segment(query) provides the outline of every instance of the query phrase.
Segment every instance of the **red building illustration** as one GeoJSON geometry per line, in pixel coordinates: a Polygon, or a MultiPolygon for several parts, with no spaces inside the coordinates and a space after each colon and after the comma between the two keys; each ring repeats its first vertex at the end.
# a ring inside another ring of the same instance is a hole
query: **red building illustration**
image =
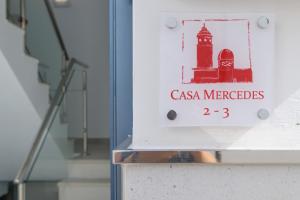
{"type": "Polygon", "coordinates": [[[197,35],[198,42],[197,47],[197,64],[196,68],[193,68],[194,74],[194,78],[190,81],[193,83],[223,83],[246,82],[253,82],[252,74],[252,70],[251,66],[244,68],[236,68],[234,60],[235,59],[234,54],[230,49],[224,49],[219,53],[218,58],[218,67],[213,67],[213,43],[212,41],[213,37],[212,35],[204,24],[201,29],[197,35]]]}

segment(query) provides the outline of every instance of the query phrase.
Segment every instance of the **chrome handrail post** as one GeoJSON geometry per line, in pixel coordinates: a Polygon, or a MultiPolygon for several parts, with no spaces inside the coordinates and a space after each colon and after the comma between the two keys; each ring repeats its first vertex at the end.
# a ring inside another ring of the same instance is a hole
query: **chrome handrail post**
{"type": "Polygon", "coordinates": [[[83,142],[83,156],[88,156],[88,130],[87,123],[88,113],[87,108],[88,104],[87,99],[87,71],[83,70],[82,73],[82,90],[83,108],[83,126],[82,130],[83,142]]]}
{"type": "MultiPolygon", "coordinates": [[[[67,59],[65,53],[62,53],[61,70],[61,77],[64,78],[68,69],[68,64],[69,64],[67,59]]],[[[67,104],[66,99],[63,99],[61,113],[61,121],[64,123],[66,123],[67,119],[66,120],[67,116],[67,104]]],[[[61,91],[65,93],[65,87],[63,87],[63,91],[61,91]]]]}
{"type": "Polygon", "coordinates": [[[21,28],[25,30],[26,26],[26,3],[25,1],[27,0],[20,0],[20,12],[21,20],[20,18],[21,22],[20,20],[21,24],[21,28]]]}
{"type": "Polygon", "coordinates": [[[20,200],[26,200],[26,187],[25,183],[21,182],[23,183],[18,183],[17,186],[17,199],[20,200]]]}
{"type": "Polygon", "coordinates": [[[64,53],[62,53],[61,58],[61,76],[63,77],[65,75],[67,68],[67,62],[66,57],[64,53]]]}

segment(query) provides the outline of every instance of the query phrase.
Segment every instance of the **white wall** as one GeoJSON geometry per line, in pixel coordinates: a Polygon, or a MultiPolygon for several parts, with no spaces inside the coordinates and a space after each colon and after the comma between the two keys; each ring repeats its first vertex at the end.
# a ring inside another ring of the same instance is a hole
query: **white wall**
{"type": "MultiPolygon", "coordinates": [[[[102,137],[108,137],[109,127],[109,123],[108,119],[109,115],[109,76],[108,39],[108,0],[70,0],[71,3],[71,7],[55,8],[55,14],[65,43],[70,55],[89,65],[88,76],[88,102],[89,106],[88,111],[88,117],[89,123],[88,125],[90,137],[97,138],[102,137]]],[[[71,132],[70,136],[77,137],[81,137],[79,132],[71,132]]]]}
{"type": "Polygon", "coordinates": [[[134,120],[133,135],[133,148],[161,148],[165,149],[174,148],[193,149],[197,148],[212,149],[300,149],[300,127],[295,125],[300,121],[300,93],[299,89],[300,81],[299,77],[300,69],[299,52],[300,36],[299,38],[300,24],[295,20],[300,18],[300,2],[295,0],[282,1],[276,0],[253,0],[249,1],[231,0],[213,0],[209,1],[201,0],[134,0],[134,7],[134,81],[133,88],[134,92],[133,99],[134,103],[133,116],[134,120]],[[178,12],[218,13],[271,13],[275,14],[276,20],[276,54],[274,70],[275,74],[275,99],[276,107],[275,111],[270,119],[252,128],[227,128],[219,127],[203,128],[199,127],[189,128],[161,128],[159,121],[159,83],[160,61],[159,54],[160,46],[159,42],[160,34],[160,15],[161,11],[178,12]]]}
{"type": "MultiPolygon", "coordinates": [[[[300,149],[299,129],[296,125],[299,119],[298,111],[300,110],[299,78],[300,66],[298,55],[300,40],[299,36],[300,24],[296,21],[300,16],[299,12],[300,2],[293,0],[284,1],[274,0],[253,0],[249,1],[231,0],[150,0],[134,0],[134,105],[134,117],[133,148],[157,149],[179,148],[190,149],[196,148],[219,149],[300,149]],[[270,120],[253,128],[246,129],[238,128],[161,128],[159,122],[159,41],[160,11],[181,12],[229,12],[240,13],[263,12],[274,13],[277,19],[276,38],[276,56],[274,69],[275,73],[275,92],[276,110],[270,120]]],[[[285,199],[292,200],[299,200],[300,193],[299,189],[300,183],[300,167],[296,165],[213,165],[188,164],[133,164],[122,166],[123,178],[123,200],[151,199],[162,200],[220,200],[281,200],[285,199]]]]}
{"type": "Polygon", "coordinates": [[[27,155],[32,145],[34,139],[42,122],[42,121],[23,88],[2,52],[0,49],[0,89],[1,93],[0,104],[1,108],[0,119],[0,124],[1,128],[0,133],[1,140],[0,141],[0,181],[10,181],[14,179],[20,167],[27,155]]]}

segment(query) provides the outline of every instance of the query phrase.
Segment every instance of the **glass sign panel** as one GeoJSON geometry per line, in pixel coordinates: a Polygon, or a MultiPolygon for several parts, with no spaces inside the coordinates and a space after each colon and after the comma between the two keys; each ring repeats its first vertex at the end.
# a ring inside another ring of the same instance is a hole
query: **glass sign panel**
{"type": "Polygon", "coordinates": [[[160,50],[160,120],[162,126],[252,126],[256,123],[267,119],[272,111],[272,95],[274,60],[275,18],[270,14],[220,14],[162,13],[161,17],[160,50]]]}

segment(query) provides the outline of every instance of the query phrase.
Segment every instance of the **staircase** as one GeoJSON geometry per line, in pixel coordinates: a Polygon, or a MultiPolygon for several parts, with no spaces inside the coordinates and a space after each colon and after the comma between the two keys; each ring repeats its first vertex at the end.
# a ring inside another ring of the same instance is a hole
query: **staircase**
{"type": "Polygon", "coordinates": [[[82,145],[83,141],[76,139],[69,138],[69,131],[87,132],[85,122],[85,109],[80,107],[87,102],[83,97],[86,89],[85,77],[81,79],[77,77],[84,77],[85,65],[73,58],[68,58],[62,39],[58,32],[47,0],[1,0],[0,5],[0,85],[1,94],[0,103],[1,108],[0,119],[1,126],[0,159],[6,161],[0,163],[0,182],[5,183],[15,181],[18,197],[26,197],[31,200],[40,199],[79,200],[83,199],[92,200],[97,199],[110,200],[110,172],[109,149],[108,141],[88,140],[89,148],[89,156],[79,156],[83,152],[82,145]],[[26,4],[27,24],[25,28],[19,26],[20,16],[16,15],[10,16],[10,21],[7,20],[7,2],[14,4],[26,4]]]}
{"type": "MultiPolygon", "coordinates": [[[[108,157],[109,149],[108,141],[98,140],[90,140],[89,143],[89,156],[83,159],[82,158],[70,160],[68,162],[68,170],[69,174],[67,179],[62,181],[58,183],[58,188],[59,200],[79,200],[83,199],[88,200],[110,200],[110,162],[108,157]]],[[[80,152],[80,142],[75,142],[75,152],[80,152]]]]}
{"type": "MultiPolygon", "coordinates": [[[[88,157],[82,158],[80,155],[81,150],[80,150],[82,141],[75,139],[74,146],[75,157],[71,159],[66,160],[66,168],[67,174],[63,179],[58,181],[52,176],[49,178],[39,176],[35,177],[32,177],[32,181],[28,182],[27,186],[27,198],[31,200],[37,200],[41,199],[46,200],[83,200],[110,200],[110,162],[108,157],[109,149],[108,141],[89,139],[89,146],[90,148],[88,157]]],[[[45,171],[49,171],[53,165],[47,165],[50,167],[45,171]]],[[[43,170],[37,170],[45,173],[46,172],[43,170]]]]}

